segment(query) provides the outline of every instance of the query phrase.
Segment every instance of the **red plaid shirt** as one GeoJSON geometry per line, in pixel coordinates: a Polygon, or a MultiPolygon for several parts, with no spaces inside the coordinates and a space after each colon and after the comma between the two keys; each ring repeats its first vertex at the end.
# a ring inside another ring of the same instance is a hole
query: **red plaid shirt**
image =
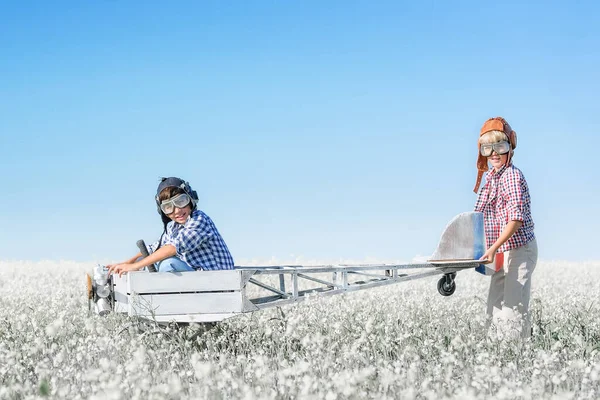
{"type": "Polygon", "coordinates": [[[522,225],[497,251],[501,253],[523,246],[534,239],[534,224],[530,209],[530,196],[527,183],[521,171],[513,165],[503,166],[498,172],[494,169],[487,173],[485,183],[478,195],[475,210],[484,214],[484,226],[487,248],[491,247],[499,237],[501,233],[509,222],[513,220],[522,221],[522,225]]]}

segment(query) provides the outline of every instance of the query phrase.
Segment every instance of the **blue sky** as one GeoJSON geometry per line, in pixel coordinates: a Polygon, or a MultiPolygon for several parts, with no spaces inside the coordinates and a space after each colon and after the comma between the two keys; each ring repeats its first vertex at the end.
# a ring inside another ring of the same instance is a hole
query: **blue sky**
{"type": "Polygon", "coordinates": [[[151,1],[91,0],[1,3],[0,35],[0,170],[3,174],[0,201],[0,259],[121,260],[135,253],[136,239],[155,240],[163,229],[153,199],[159,176],[182,176],[200,193],[200,207],[213,218],[238,263],[250,260],[407,260],[431,253],[448,219],[474,206],[478,129],[487,118],[502,114],[518,133],[519,143],[514,160],[529,182],[541,260],[595,260],[599,189],[594,149],[599,130],[600,6],[595,2],[533,2],[271,1],[151,1]]]}

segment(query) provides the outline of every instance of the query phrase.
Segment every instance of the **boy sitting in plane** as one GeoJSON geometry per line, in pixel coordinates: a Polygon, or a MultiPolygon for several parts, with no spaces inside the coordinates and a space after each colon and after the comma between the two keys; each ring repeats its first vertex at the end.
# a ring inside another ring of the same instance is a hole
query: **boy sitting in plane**
{"type": "Polygon", "coordinates": [[[178,177],[162,178],[155,197],[158,211],[163,222],[164,230],[159,240],[150,246],[148,257],[140,259],[143,254],[139,253],[122,263],[109,265],[109,273],[117,273],[121,275],[129,271],[136,271],[153,264],[157,265],[158,272],[206,270],[231,270],[234,266],[234,261],[224,241],[210,217],[196,207],[198,196],[188,183],[178,177]]]}

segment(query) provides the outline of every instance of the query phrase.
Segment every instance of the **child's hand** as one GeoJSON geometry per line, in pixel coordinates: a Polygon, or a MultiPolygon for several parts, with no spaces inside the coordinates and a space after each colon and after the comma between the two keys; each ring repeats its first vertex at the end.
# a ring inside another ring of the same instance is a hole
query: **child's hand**
{"type": "Polygon", "coordinates": [[[134,264],[128,263],[120,263],[122,264],[109,265],[108,267],[109,271],[109,275],[115,273],[119,275],[120,278],[124,273],[137,270],[139,268],[136,268],[134,264]]]}
{"type": "Polygon", "coordinates": [[[493,263],[494,261],[496,250],[492,248],[489,248],[479,260],[484,262],[482,263],[486,264],[493,263]]]}

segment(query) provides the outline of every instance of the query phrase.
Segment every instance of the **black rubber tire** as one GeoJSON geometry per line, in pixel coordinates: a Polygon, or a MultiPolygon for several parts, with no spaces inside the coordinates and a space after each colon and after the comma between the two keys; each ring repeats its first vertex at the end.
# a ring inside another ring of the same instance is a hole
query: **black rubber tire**
{"type": "Polygon", "coordinates": [[[446,276],[444,276],[438,281],[437,285],[438,291],[442,296],[450,296],[454,293],[456,288],[456,284],[453,278],[450,284],[447,281],[447,280],[446,276]]]}

